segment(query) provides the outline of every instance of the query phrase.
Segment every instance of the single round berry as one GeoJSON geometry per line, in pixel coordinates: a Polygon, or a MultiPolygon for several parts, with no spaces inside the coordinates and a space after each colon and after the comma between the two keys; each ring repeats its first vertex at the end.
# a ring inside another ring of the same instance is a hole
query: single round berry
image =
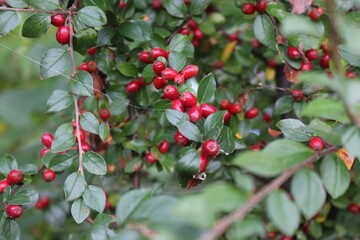
{"type": "Polygon", "coordinates": [[[151,55],[150,52],[146,51],[141,51],[138,55],[138,59],[143,63],[147,64],[152,63],[152,62],[150,58],[151,55]]]}
{"type": "Polygon", "coordinates": [[[205,104],[201,104],[200,107],[202,111],[202,116],[205,118],[212,114],[213,112],[214,114],[217,110],[214,106],[210,104],[204,103],[205,104]]]}
{"type": "Polygon", "coordinates": [[[9,186],[10,186],[7,180],[8,179],[4,179],[0,181],[0,193],[3,193],[5,189],[9,186]]]}
{"type": "Polygon", "coordinates": [[[202,117],[202,111],[201,107],[197,106],[193,106],[189,109],[188,113],[189,119],[190,121],[195,123],[200,121],[202,117]]]}
{"type": "Polygon", "coordinates": [[[232,42],[233,41],[238,41],[239,33],[237,30],[236,32],[228,34],[227,36],[228,40],[232,42]]]}
{"type": "Polygon", "coordinates": [[[224,121],[225,123],[229,121],[231,117],[232,114],[228,111],[226,111],[226,113],[224,115],[224,121]]]}
{"type": "Polygon", "coordinates": [[[161,76],[161,72],[166,68],[165,63],[159,60],[155,60],[157,61],[154,61],[153,65],[153,69],[155,73],[157,76],[161,76]]]}
{"type": "Polygon", "coordinates": [[[309,16],[313,21],[317,21],[324,13],[324,9],[322,8],[316,8],[312,10],[311,10],[309,14],[309,16]]]}
{"type": "Polygon", "coordinates": [[[239,103],[235,103],[231,105],[229,109],[228,109],[231,114],[237,114],[241,112],[242,110],[242,108],[240,104],[239,103]]]}
{"type": "Polygon", "coordinates": [[[68,26],[60,26],[57,31],[56,35],[56,39],[59,43],[63,45],[69,43],[70,39],[70,27],[68,26]]]}
{"type": "Polygon", "coordinates": [[[263,115],[263,119],[266,123],[270,123],[272,119],[272,118],[270,114],[266,112],[263,112],[262,117],[263,115]]]}
{"type": "Polygon", "coordinates": [[[96,72],[97,70],[97,66],[96,61],[91,61],[88,63],[89,69],[89,71],[92,72],[96,72]]]}
{"type": "Polygon", "coordinates": [[[81,145],[82,143],[81,147],[84,152],[87,152],[92,150],[92,148],[90,144],[86,142],[82,142],[81,145]]]}
{"type": "Polygon", "coordinates": [[[253,144],[255,145],[251,145],[250,148],[252,151],[260,151],[262,148],[260,144],[253,144]]]}
{"type": "Polygon", "coordinates": [[[152,0],[152,8],[156,10],[161,8],[162,4],[161,5],[161,0],[152,0]]]}
{"type": "Polygon", "coordinates": [[[122,0],[120,0],[119,5],[119,10],[121,10],[125,8],[126,7],[126,3],[122,0]]]}
{"type": "Polygon", "coordinates": [[[187,26],[191,29],[194,30],[198,28],[198,24],[192,19],[191,19],[187,22],[187,26]]]}
{"type": "Polygon", "coordinates": [[[264,13],[266,10],[267,2],[265,1],[261,1],[257,3],[255,7],[257,12],[260,13],[264,13]]]}
{"type": "Polygon", "coordinates": [[[346,75],[347,78],[352,79],[357,77],[357,73],[353,71],[347,71],[345,75],[346,75]]]}
{"type": "Polygon", "coordinates": [[[250,108],[245,114],[245,118],[250,119],[255,118],[258,114],[258,109],[254,107],[250,108]]]}
{"type": "Polygon", "coordinates": [[[168,141],[164,140],[162,140],[159,145],[158,148],[159,152],[164,153],[166,153],[168,150],[170,146],[170,143],[168,141]]]}
{"type": "Polygon", "coordinates": [[[146,157],[145,158],[148,163],[153,164],[158,160],[151,152],[147,152],[146,155],[146,157]]]}
{"type": "Polygon", "coordinates": [[[66,20],[64,16],[60,14],[57,14],[51,17],[51,24],[58,27],[63,26],[65,24],[65,20],[66,20]]]}
{"type": "Polygon", "coordinates": [[[275,60],[273,59],[269,59],[267,62],[267,66],[271,68],[276,68],[277,64],[275,60]]]}
{"type": "Polygon", "coordinates": [[[146,86],[148,84],[144,81],[143,77],[139,77],[137,80],[141,87],[142,86],[146,86]]]}
{"type": "Polygon", "coordinates": [[[22,171],[18,170],[19,169],[14,169],[9,172],[7,176],[7,180],[10,185],[18,184],[22,182],[24,176],[23,175],[22,171]]]}
{"type": "Polygon", "coordinates": [[[252,40],[251,38],[251,44],[252,48],[254,48],[255,49],[260,47],[261,45],[261,44],[257,39],[253,38],[252,40]]]}
{"type": "Polygon", "coordinates": [[[43,173],[42,177],[45,182],[49,182],[53,181],[56,177],[56,173],[51,169],[46,169],[43,173]]]}
{"type": "Polygon", "coordinates": [[[277,237],[278,233],[279,232],[273,231],[275,232],[270,232],[267,234],[269,239],[275,239],[277,237]]]}
{"type": "Polygon", "coordinates": [[[299,89],[294,89],[296,90],[291,90],[291,92],[293,99],[297,102],[301,102],[303,100],[304,96],[304,95],[303,91],[299,89]]]}
{"type": "Polygon", "coordinates": [[[200,40],[200,41],[204,38],[204,34],[201,30],[200,28],[196,28],[194,31],[194,38],[200,40]]]}
{"type": "Polygon", "coordinates": [[[207,156],[206,156],[202,154],[200,154],[200,162],[199,173],[205,172],[208,165],[208,160],[207,156]]]}
{"type": "Polygon", "coordinates": [[[248,3],[244,3],[241,8],[242,12],[247,15],[250,15],[254,13],[256,9],[254,5],[252,3],[246,2],[248,3]]]}
{"type": "Polygon", "coordinates": [[[348,207],[348,211],[355,214],[359,214],[360,212],[360,206],[356,203],[350,203],[348,207]]]}
{"type": "Polygon", "coordinates": [[[127,84],[126,87],[126,92],[130,94],[133,94],[139,91],[141,86],[141,85],[137,80],[133,80],[127,84]]]}
{"type": "Polygon", "coordinates": [[[179,34],[186,35],[190,35],[191,31],[189,28],[184,27],[179,30],[179,34]]]}
{"type": "Polygon", "coordinates": [[[51,151],[51,149],[46,147],[44,147],[40,152],[40,156],[41,158],[47,153],[51,151]]]}
{"type": "MultiPolygon", "coordinates": [[[[84,130],[82,129],[80,129],[79,134],[81,143],[82,142],[84,142],[86,137],[86,134],[84,130]]],[[[76,136],[77,132],[76,129],[74,129],[73,134],[76,136]]],[[[78,142],[78,138],[76,137],[76,142],[78,142]]]]}
{"type": "Polygon", "coordinates": [[[111,114],[109,110],[105,108],[106,109],[101,109],[99,112],[99,117],[104,121],[106,121],[110,118],[111,114]]]}
{"type": "Polygon", "coordinates": [[[220,60],[217,60],[214,64],[215,68],[220,69],[222,69],[224,65],[224,62],[220,60]]]}
{"type": "Polygon", "coordinates": [[[318,51],[314,49],[310,49],[306,51],[305,54],[306,58],[310,61],[316,60],[317,59],[319,55],[318,56],[318,51]]]}
{"type": "Polygon", "coordinates": [[[189,92],[185,92],[181,94],[180,99],[184,105],[185,107],[189,108],[195,106],[197,103],[197,98],[193,93],[189,92]]]}
{"type": "Polygon", "coordinates": [[[84,62],[78,66],[78,70],[83,71],[89,72],[90,74],[91,71],[89,65],[89,63],[88,62],[84,62]]]}
{"type": "Polygon", "coordinates": [[[319,63],[322,68],[324,69],[329,68],[330,56],[328,54],[324,54],[321,58],[319,63]]]}
{"type": "Polygon", "coordinates": [[[301,70],[304,71],[311,71],[312,67],[312,63],[309,61],[307,62],[302,62],[301,65],[301,70]]]}
{"type": "Polygon", "coordinates": [[[211,139],[206,141],[202,144],[201,151],[201,153],[205,156],[215,156],[219,153],[220,147],[217,141],[211,139]]]}
{"type": "Polygon", "coordinates": [[[164,96],[166,99],[173,100],[178,99],[180,96],[180,94],[178,90],[175,86],[169,85],[164,88],[164,96]]]}
{"type": "Polygon", "coordinates": [[[47,208],[50,204],[50,198],[47,196],[40,196],[38,200],[35,205],[35,209],[36,208],[40,210],[47,208]]]}
{"type": "Polygon", "coordinates": [[[166,69],[162,70],[161,74],[162,78],[166,79],[167,80],[174,80],[174,79],[178,74],[178,73],[175,69],[169,68],[164,68],[166,69]]]}
{"type": "Polygon", "coordinates": [[[183,78],[188,79],[196,76],[198,72],[199,69],[198,66],[194,65],[189,65],[185,67],[181,72],[181,74],[185,77],[183,78]]]}
{"type": "Polygon", "coordinates": [[[166,80],[161,77],[158,76],[154,78],[153,83],[154,87],[157,89],[161,89],[165,87],[167,83],[167,80],[166,80]]]}
{"type": "Polygon", "coordinates": [[[301,53],[300,53],[299,49],[293,46],[290,46],[287,51],[287,54],[289,58],[294,59],[299,59],[301,57],[301,53]]]}
{"type": "Polygon", "coordinates": [[[180,85],[184,84],[185,80],[184,76],[181,74],[177,74],[174,79],[174,83],[178,85],[180,85]]]}
{"type": "Polygon", "coordinates": [[[228,110],[231,106],[231,102],[227,99],[223,99],[220,103],[220,108],[223,110],[228,110]]]}
{"type": "Polygon", "coordinates": [[[46,132],[42,134],[41,139],[42,144],[46,147],[50,148],[54,139],[53,135],[51,133],[47,132],[46,132]]]}
{"type": "Polygon", "coordinates": [[[156,60],[158,57],[162,57],[167,58],[167,53],[164,49],[156,47],[157,48],[152,48],[150,52],[152,59],[156,60]]]}
{"type": "Polygon", "coordinates": [[[191,42],[192,42],[193,46],[196,47],[200,46],[200,41],[198,39],[194,38],[193,38],[191,42]]]}
{"type": "Polygon", "coordinates": [[[323,149],[324,147],[324,142],[321,137],[316,136],[312,136],[314,137],[311,137],[308,143],[308,146],[313,150],[318,151],[323,149]]]}
{"type": "Polygon", "coordinates": [[[189,139],[188,139],[183,135],[179,132],[181,131],[176,131],[174,138],[176,143],[181,146],[185,146],[189,144],[190,143],[189,139]]]}
{"type": "Polygon", "coordinates": [[[7,204],[5,211],[8,218],[15,219],[20,217],[21,215],[22,217],[23,211],[23,207],[19,205],[15,205],[12,204],[8,205],[7,204]]]}
{"type": "Polygon", "coordinates": [[[185,112],[186,108],[185,110],[185,107],[180,99],[174,99],[176,100],[172,100],[170,106],[171,104],[171,109],[183,112],[185,112]]]}
{"type": "Polygon", "coordinates": [[[92,47],[87,50],[88,55],[93,56],[96,54],[96,50],[97,50],[96,46],[92,47]]]}

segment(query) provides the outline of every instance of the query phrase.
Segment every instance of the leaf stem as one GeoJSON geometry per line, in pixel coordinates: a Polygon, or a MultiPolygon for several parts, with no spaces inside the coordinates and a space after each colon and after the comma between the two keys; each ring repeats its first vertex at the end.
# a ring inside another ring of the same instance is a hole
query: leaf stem
{"type": "Polygon", "coordinates": [[[23,12],[30,12],[45,13],[54,14],[52,15],[59,14],[70,14],[71,11],[67,10],[47,10],[41,9],[23,8],[14,8],[4,7],[0,7],[0,11],[6,11],[23,12]]]}

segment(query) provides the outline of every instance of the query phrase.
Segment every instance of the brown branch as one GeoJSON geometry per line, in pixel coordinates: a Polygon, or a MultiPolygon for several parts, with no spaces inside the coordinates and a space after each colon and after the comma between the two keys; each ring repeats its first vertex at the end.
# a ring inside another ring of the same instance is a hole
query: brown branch
{"type": "Polygon", "coordinates": [[[145,224],[141,224],[129,223],[126,227],[127,230],[134,230],[139,231],[142,235],[148,239],[153,240],[157,239],[153,236],[157,234],[156,231],[149,229],[145,224]]]}
{"type": "Polygon", "coordinates": [[[88,217],[85,219],[88,223],[93,224],[94,224],[94,220],[90,217],[88,217]]]}
{"type": "Polygon", "coordinates": [[[35,12],[42,13],[57,14],[68,14],[71,12],[67,10],[58,10],[60,11],[54,10],[47,10],[41,9],[23,8],[14,8],[4,7],[0,7],[0,11],[6,11],[23,12],[35,12]]]}
{"type": "Polygon", "coordinates": [[[190,19],[190,16],[187,16],[177,29],[170,35],[166,42],[168,43],[166,44],[169,44],[174,36],[185,26],[190,19]]]}
{"type": "Polygon", "coordinates": [[[227,231],[234,223],[243,219],[255,206],[257,204],[262,201],[265,197],[278,188],[297,172],[310,164],[314,163],[322,157],[336,151],[338,147],[332,146],[320,152],[315,152],[314,154],[303,162],[290,168],[286,170],[281,174],[264,187],[249,199],[244,205],[237,209],[233,212],[221,219],[216,223],[215,223],[213,228],[208,231],[199,238],[199,240],[215,240],[227,231]]]}

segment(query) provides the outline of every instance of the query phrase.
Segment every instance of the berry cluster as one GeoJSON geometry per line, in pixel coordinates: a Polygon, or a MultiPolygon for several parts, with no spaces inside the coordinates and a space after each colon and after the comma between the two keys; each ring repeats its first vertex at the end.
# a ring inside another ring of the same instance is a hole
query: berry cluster
{"type": "Polygon", "coordinates": [[[70,27],[65,25],[66,20],[64,16],[65,15],[58,14],[51,16],[51,24],[57,27],[58,27],[58,29],[56,33],[56,39],[58,42],[59,43],[63,45],[68,44],[70,40],[70,27]]]}
{"type": "Polygon", "coordinates": [[[252,3],[248,2],[243,4],[241,8],[242,12],[247,15],[251,15],[255,13],[256,10],[259,14],[264,13],[266,10],[267,2],[265,1],[260,1],[255,5],[252,3]]]}
{"type": "Polygon", "coordinates": [[[197,23],[192,19],[187,22],[186,26],[185,26],[179,30],[179,34],[186,35],[190,35],[192,32],[192,43],[195,47],[199,46],[201,41],[204,37],[204,33],[202,31],[199,27],[197,23]]]}

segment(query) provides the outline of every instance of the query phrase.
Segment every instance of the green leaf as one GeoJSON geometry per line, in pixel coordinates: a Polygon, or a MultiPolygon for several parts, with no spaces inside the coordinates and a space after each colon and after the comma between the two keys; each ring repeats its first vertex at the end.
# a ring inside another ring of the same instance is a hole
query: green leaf
{"type": "Polygon", "coordinates": [[[175,173],[179,181],[180,186],[184,188],[186,187],[188,181],[193,178],[193,176],[197,174],[199,170],[200,164],[200,158],[198,152],[194,149],[190,148],[186,148],[188,151],[176,162],[174,167],[175,169],[175,173]]]}
{"type": "Polygon", "coordinates": [[[177,110],[167,109],[165,112],[166,116],[168,120],[172,125],[177,126],[177,123],[181,121],[189,121],[189,119],[188,114],[186,114],[182,112],[177,110]]]}
{"type": "Polygon", "coordinates": [[[352,65],[355,66],[360,67],[360,56],[356,51],[352,51],[351,47],[345,44],[343,44],[338,47],[339,52],[344,59],[352,65]]]}
{"type": "Polygon", "coordinates": [[[292,96],[284,96],[280,98],[275,102],[274,113],[274,115],[284,114],[290,112],[292,109],[294,104],[294,100],[292,96]]]}
{"type": "Polygon", "coordinates": [[[85,130],[92,133],[97,134],[98,134],[99,128],[99,124],[98,120],[94,114],[90,112],[85,112],[81,114],[80,121],[81,127],[85,130]]]}
{"type": "Polygon", "coordinates": [[[40,0],[30,0],[30,7],[31,7],[35,9],[53,10],[59,9],[61,7],[58,4],[59,1],[57,0],[46,0],[48,1],[40,0]]]}
{"type": "Polygon", "coordinates": [[[332,86],[333,88],[333,83],[329,78],[327,74],[322,71],[312,71],[308,72],[301,72],[297,77],[300,82],[315,85],[313,84],[327,87],[331,88],[332,86]]]}
{"type": "Polygon", "coordinates": [[[291,182],[291,192],[294,198],[297,205],[300,209],[306,218],[309,219],[313,217],[317,212],[321,210],[326,199],[326,194],[321,181],[317,173],[312,170],[307,169],[303,169],[294,176],[291,182]]]}
{"type": "Polygon", "coordinates": [[[151,191],[147,189],[138,189],[136,190],[132,190],[126,193],[122,196],[120,200],[117,204],[116,211],[116,220],[119,225],[124,225],[131,217],[131,216],[134,212],[143,202],[151,197],[151,191]]]}
{"type": "Polygon", "coordinates": [[[217,139],[224,125],[224,116],[226,112],[227,111],[219,111],[221,112],[217,112],[213,113],[207,117],[205,121],[204,126],[205,139],[217,139]]]}
{"type": "Polygon", "coordinates": [[[4,176],[8,176],[7,175],[10,171],[14,169],[18,169],[18,165],[16,160],[13,156],[6,154],[0,158],[0,171],[4,176]]]}
{"type": "Polygon", "coordinates": [[[153,70],[153,66],[152,64],[148,64],[148,66],[147,64],[143,70],[142,74],[143,80],[147,83],[151,83],[156,75],[153,70]]]}
{"type": "Polygon", "coordinates": [[[76,29],[76,33],[75,33],[73,41],[74,49],[76,51],[83,55],[86,55],[88,49],[94,46],[96,46],[96,42],[98,37],[98,32],[91,28],[86,28],[84,29],[76,29]]]}
{"type": "Polygon", "coordinates": [[[284,135],[287,138],[294,141],[305,142],[309,140],[312,137],[313,133],[309,128],[307,125],[303,124],[300,120],[290,118],[288,119],[284,119],[279,121],[276,125],[281,131],[284,135]]]}
{"type": "Polygon", "coordinates": [[[75,137],[73,133],[73,129],[71,123],[66,123],[59,126],[56,131],[55,134],[54,140],[51,146],[51,152],[55,153],[59,152],[64,151],[70,148],[74,145],[75,141],[75,137]]]}
{"type": "Polygon", "coordinates": [[[180,52],[172,51],[169,56],[169,63],[170,67],[174,69],[179,72],[185,67],[186,61],[186,56],[180,52]]]}
{"type": "Polygon", "coordinates": [[[185,5],[183,0],[164,0],[163,3],[163,5],[168,13],[173,16],[179,18],[185,18],[187,11],[187,9],[185,5]]]}
{"type": "Polygon", "coordinates": [[[125,112],[127,109],[129,102],[129,100],[127,99],[122,100],[124,101],[115,101],[111,102],[109,106],[109,110],[111,113],[111,115],[119,115],[125,112]]]}
{"type": "Polygon", "coordinates": [[[324,33],[324,27],[322,22],[321,21],[317,22],[311,21],[311,20],[308,16],[298,15],[289,14],[286,18],[283,19],[281,26],[280,31],[285,37],[289,37],[293,35],[298,35],[300,34],[313,36],[318,38],[322,38],[322,36],[324,33]]]}
{"type": "Polygon", "coordinates": [[[194,47],[190,41],[189,40],[188,36],[183,35],[179,34],[176,34],[172,39],[169,45],[169,51],[175,51],[180,52],[189,58],[192,58],[194,54],[194,47]]]}
{"type": "Polygon", "coordinates": [[[104,142],[105,142],[108,136],[109,136],[109,132],[110,132],[108,124],[106,122],[102,122],[99,126],[99,136],[103,143],[104,142]]]}
{"type": "Polygon", "coordinates": [[[197,142],[199,142],[201,139],[201,133],[197,126],[194,124],[188,121],[178,121],[176,124],[176,126],[182,135],[183,135],[190,140],[197,142]]]}
{"type": "Polygon", "coordinates": [[[270,18],[265,14],[261,14],[256,17],[254,24],[254,34],[257,40],[266,46],[274,50],[276,49],[276,35],[273,24],[270,18]]]}
{"type": "Polygon", "coordinates": [[[44,35],[48,30],[50,26],[51,19],[49,15],[50,14],[42,13],[37,13],[27,18],[24,22],[22,30],[22,35],[23,37],[32,38],[38,38],[44,35]]]}
{"type": "Polygon", "coordinates": [[[70,64],[70,57],[68,51],[65,49],[54,48],[50,49],[44,53],[41,59],[40,66],[40,77],[41,79],[45,79],[60,75],[64,75],[62,74],[69,68],[70,64]]]}
{"type": "Polygon", "coordinates": [[[266,12],[270,15],[274,16],[275,17],[281,22],[281,20],[285,18],[285,17],[289,15],[289,14],[286,10],[282,4],[275,2],[268,2],[266,8],[266,12]]]}
{"type": "Polygon", "coordinates": [[[229,127],[225,126],[224,126],[221,130],[220,134],[217,140],[220,146],[220,150],[226,154],[228,154],[232,153],[235,149],[235,141],[232,133],[229,127]]]}
{"type": "Polygon", "coordinates": [[[73,100],[69,93],[63,90],[55,90],[51,95],[48,100],[47,103],[47,112],[58,112],[68,108],[71,104],[72,104],[73,100]]]}
{"type": "Polygon", "coordinates": [[[104,191],[100,188],[96,186],[90,185],[89,185],[85,191],[83,195],[83,199],[86,204],[86,205],[100,213],[104,211],[105,208],[106,198],[104,191]]]}
{"type": "Polygon", "coordinates": [[[39,194],[35,191],[31,189],[21,189],[13,195],[12,194],[8,200],[7,204],[10,204],[21,205],[26,209],[33,207],[37,201],[39,196],[39,194]]]}
{"type": "Polygon", "coordinates": [[[350,122],[349,118],[348,118],[343,106],[342,103],[337,100],[326,98],[319,98],[312,101],[304,108],[303,113],[302,111],[303,116],[312,117],[327,118],[325,119],[335,120],[344,123],[348,123],[350,122]]]}
{"type": "Polygon", "coordinates": [[[84,178],[84,176],[77,172],[74,172],[67,177],[65,181],[64,186],[65,199],[68,201],[72,201],[77,199],[82,196],[86,188],[86,182],[84,178]]]}
{"type": "Polygon", "coordinates": [[[264,225],[262,221],[259,217],[253,215],[249,215],[239,222],[235,223],[232,228],[228,230],[226,235],[228,239],[248,239],[255,236],[258,236],[266,234],[266,231],[264,225]]]}
{"type": "Polygon", "coordinates": [[[38,169],[36,165],[32,164],[28,163],[30,164],[25,164],[19,167],[19,170],[23,172],[24,175],[33,175],[37,173],[38,171],[38,169]]]}
{"type": "Polygon", "coordinates": [[[149,24],[150,23],[148,23],[141,21],[137,21],[131,22],[127,22],[120,24],[119,29],[121,35],[132,40],[140,42],[144,42],[150,40],[151,40],[152,34],[152,30],[149,24]]]}
{"type": "Polygon", "coordinates": [[[27,0],[6,0],[7,5],[8,5],[14,8],[27,8],[29,5],[29,1],[27,0]]]}
{"type": "Polygon", "coordinates": [[[360,156],[360,150],[359,146],[360,142],[360,129],[354,126],[353,126],[342,129],[342,131],[341,140],[346,150],[349,152],[350,156],[354,157],[356,156],[360,156]]]}
{"type": "Polygon", "coordinates": [[[335,133],[335,129],[323,121],[322,121],[319,119],[314,119],[310,122],[309,127],[314,133],[322,138],[326,141],[332,144],[336,145],[340,145],[341,143],[341,139],[340,135],[336,132],[335,133]]]}
{"type": "Polygon", "coordinates": [[[107,10],[107,2],[109,1],[99,0],[85,0],[84,3],[85,6],[95,6],[103,10],[103,11],[107,10]]]}
{"type": "Polygon", "coordinates": [[[109,225],[114,222],[115,222],[115,218],[113,215],[107,214],[102,213],[97,215],[92,226],[91,233],[91,239],[96,240],[106,240],[111,238],[115,236],[115,234],[113,230],[109,228],[109,225]]]}
{"type": "Polygon", "coordinates": [[[93,174],[98,175],[105,175],[106,173],[106,163],[102,156],[97,153],[90,151],[88,152],[86,152],[83,159],[83,165],[87,171],[93,174]]]}
{"type": "Polygon", "coordinates": [[[88,72],[84,71],[79,71],[72,81],[70,81],[70,88],[72,93],[82,96],[93,96],[94,94],[93,83],[93,79],[91,75],[88,72]]]}
{"type": "Polygon", "coordinates": [[[78,199],[72,203],[71,209],[71,213],[76,223],[79,224],[83,222],[89,215],[90,213],[90,209],[86,204],[83,199],[78,199]]]}
{"type": "Polygon", "coordinates": [[[283,233],[290,236],[294,235],[299,226],[300,222],[300,215],[298,210],[294,203],[290,199],[286,192],[280,190],[272,192],[266,200],[266,211],[268,216],[277,229],[278,229],[283,233]]]}
{"type": "Polygon", "coordinates": [[[133,64],[129,62],[123,62],[119,64],[118,63],[118,68],[120,72],[121,73],[126,76],[129,77],[137,77],[138,71],[137,72],[137,67],[133,64]]]}
{"type": "Polygon", "coordinates": [[[17,222],[16,221],[6,217],[7,216],[3,213],[1,213],[2,216],[0,220],[0,237],[3,239],[20,240],[21,234],[20,228],[17,222]]]}
{"type": "Polygon", "coordinates": [[[211,0],[193,0],[191,1],[190,10],[190,14],[193,15],[197,15],[202,14],[209,5],[211,2],[211,0]]]}
{"type": "Polygon", "coordinates": [[[0,36],[2,36],[6,34],[15,29],[17,25],[19,22],[19,18],[17,13],[16,12],[4,11],[5,12],[0,12],[0,36]]]}
{"type": "Polygon", "coordinates": [[[197,96],[199,104],[200,103],[204,103],[210,101],[210,99],[214,96],[216,89],[216,82],[214,77],[212,73],[210,73],[204,77],[200,82],[197,92],[197,96]]]}
{"type": "Polygon", "coordinates": [[[65,170],[69,168],[73,162],[73,157],[70,155],[65,154],[62,154],[54,156],[48,164],[48,167],[55,171],[56,172],[60,172],[65,170]]]}
{"type": "Polygon", "coordinates": [[[79,10],[75,18],[87,26],[92,27],[100,27],[106,24],[107,22],[106,16],[104,12],[99,8],[94,6],[86,6],[79,10]]]}
{"type": "Polygon", "coordinates": [[[320,167],[320,171],[323,183],[327,191],[331,196],[331,197],[335,199],[343,195],[349,187],[350,183],[350,174],[343,161],[337,157],[333,154],[325,157],[322,161],[320,167]]]}

